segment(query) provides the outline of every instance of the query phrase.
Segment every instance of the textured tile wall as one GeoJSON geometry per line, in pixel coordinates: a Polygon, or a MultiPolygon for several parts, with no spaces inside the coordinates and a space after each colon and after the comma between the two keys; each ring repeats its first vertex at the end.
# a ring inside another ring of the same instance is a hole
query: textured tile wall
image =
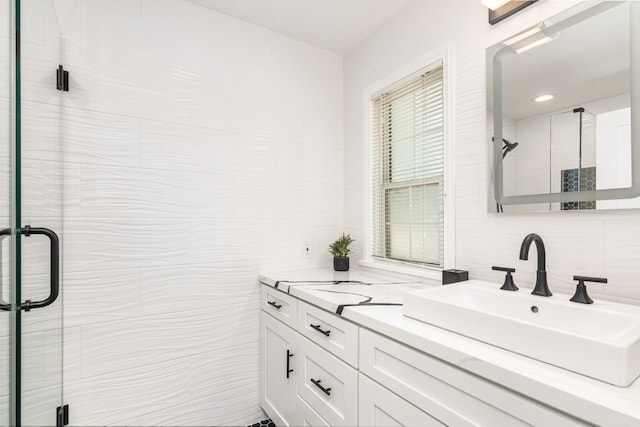
{"type": "Polygon", "coordinates": [[[636,210],[612,212],[570,212],[500,215],[487,213],[487,132],[485,94],[485,48],[557,13],[575,2],[541,2],[493,27],[487,24],[487,11],[479,2],[468,0],[441,2],[416,0],[402,13],[368,38],[365,42],[345,57],[345,229],[355,237],[358,245],[363,242],[362,171],[362,155],[364,148],[362,134],[362,89],[451,39],[455,43],[454,66],[455,113],[456,267],[469,270],[472,278],[502,281],[501,275],[491,271],[491,265],[503,265],[517,268],[516,283],[529,288],[535,281],[535,253],[530,261],[519,261],[518,256],[520,244],[526,234],[536,232],[542,236],[546,244],[549,281],[552,291],[571,293],[574,289],[573,275],[579,274],[609,277],[609,284],[589,287],[595,298],[607,298],[640,304],[640,287],[636,281],[640,271],[640,212],[636,210]]]}
{"type": "MultiPolygon", "coordinates": [[[[61,362],[59,350],[64,342],[64,396],[71,409],[71,425],[244,425],[261,418],[258,400],[259,290],[257,279],[259,271],[330,266],[331,259],[324,249],[343,228],[342,57],[180,0],[29,0],[23,11],[25,54],[24,193],[25,221],[55,228],[63,242],[64,337],[59,332],[62,304],[25,320],[28,420],[28,425],[50,425],[60,387],[61,362]],[[61,98],[52,81],[59,56],[70,73],[70,91],[61,98]],[[303,241],[313,241],[313,259],[303,259],[303,241]],[[63,34],[63,50],[58,45],[55,17],[63,34]]],[[[39,296],[47,279],[47,244],[33,240],[25,258],[31,275],[25,281],[31,295],[39,296]]],[[[0,186],[9,186],[8,176],[0,176],[0,186]]],[[[2,165],[8,156],[0,152],[2,165]]]]}

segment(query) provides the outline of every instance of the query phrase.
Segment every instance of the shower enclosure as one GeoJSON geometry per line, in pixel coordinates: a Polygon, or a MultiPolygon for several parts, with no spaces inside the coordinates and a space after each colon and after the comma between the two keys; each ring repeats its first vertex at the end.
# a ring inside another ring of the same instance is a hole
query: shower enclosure
{"type": "Polygon", "coordinates": [[[54,6],[50,0],[0,0],[0,147],[0,426],[42,426],[63,425],[65,421],[62,384],[63,368],[62,348],[63,344],[62,325],[61,259],[63,236],[62,174],[63,110],[63,93],[56,80],[62,59],[63,46],[54,6]],[[31,21],[24,21],[26,7],[31,21]]]}
{"type": "MultiPolygon", "coordinates": [[[[551,165],[550,184],[550,192],[566,192],[596,190],[596,115],[580,107],[567,111],[550,115],[550,147],[551,151],[550,160],[551,165]]],[[[576,202],[565,202],[553,205],[551,210],[575,210],[596,209],[596,200],[585,200],[576,202]]]]}
{"type": "MultiPolygon", "coordinates": [[[[506,121],[503,130],[502,166],[503,170],[503,190],[505,196],[542,195],[555,193],[594,190],[602,188],[600,182],[596,188],[596,169],[602,175],[602,167],[597,167],[603,148],[597,145],[597,115],[581,107],[577,107],[569,110],[506,121]]],[[[553,210],[581,210],[596,209],[596,200],[583,200],[574,202],[525,204],[502,206],[497,204],[497,212],[519,212],[553,210]]]]}

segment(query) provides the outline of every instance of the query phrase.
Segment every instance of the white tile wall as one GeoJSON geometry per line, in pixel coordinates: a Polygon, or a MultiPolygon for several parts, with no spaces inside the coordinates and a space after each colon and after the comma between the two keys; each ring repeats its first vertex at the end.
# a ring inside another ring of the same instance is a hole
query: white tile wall
{"type": "MultiPolygon", "coordinates": [[[[342,230],[343,205],[342,114],[342,57],[181,0],[33,0],[23,9],[24,59],[24,220],[58,230],[63,242],[63,291],[61,303],[25,317],[27,382],[30,425],[50,425],[60,384],[60,355],[48,354],[64,345],[64,402],[71,405],[71,425],[243,425],[263,418],[258,403],[259,295],[258,272],[273,269],[309,268],[332,265],[325,246],[342,230]],[[58,62],[70,72],[70,92],[62,94],[53,87],[58,62]],[[303,259],[303,241],[314,242],[313,259],[303,259]],[[64,304],[64,337],[59,329],[64,304]]],[[[31,237],[25,250],[26,288],[36,298],[44,295],[47,276],[47,243],[31,237]]],[[[0,90],[6,87],[7,70],[1,71],[0,90]]],[[[9,185],[8,176],[2,176],[0,183],[9,185]]],[[[1,39],[3,56],[8,45],[1,39]]]]}
{"type": "Polygon", "coordinates": [[[573,275],[588,275],[609,277],[609,284],[590,286],[593,297],[628,301],[640,305],[640,287],[637,282],[640,253],[640,212],[634,211],[583,214],[574,212],[501,215],[487,213],[487,131],[485,104],[485,48],[557,13],[576,2],[541,2],[493,27],[487,24],[487,10],[476,1],[462,0],[439,2],[416,0],[397,17],[372,35],[362,44],[345,57],[345,227],[355,238],[359,246],[363,241],[361,192],[363,175],[361,168],[364,145],[362,134],[362,90],[397,69],[450,40],[454,40],[455,94],[456,267],[469,270],[472,278],[502,281],[502,275],[491,271],[492,264],[516,267],[516,283],[530,288],[535,280],[535,248],[529,261],[520,261],[518,257],[520,244],[526,234],[536,232],[542,236],[546,244],[550,288],[558,292],[572,293],[574,289],[573,275]]]}
{"type": "MultiPolygon", "coordinates": [[[[90,271],[66,272],[64,278],[64,314],[65,334],[76,326],[88,325],[133,319],[139,317],[141,309],[140,269],[132,269],[96,270],[90,271]],[[95,303],[86,303],[93,300],[95,303]]],[[[77,328],[79,333],[82,328],[77,328]]]]}

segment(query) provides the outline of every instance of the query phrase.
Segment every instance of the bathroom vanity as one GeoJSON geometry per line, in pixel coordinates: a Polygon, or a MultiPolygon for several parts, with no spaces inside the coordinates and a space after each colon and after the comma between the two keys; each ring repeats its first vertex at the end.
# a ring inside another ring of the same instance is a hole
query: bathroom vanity
{"type": "Polygon", "coordinates": [[[626,387],[619,387],[460,335],[403,315],[403,300],[440,286],[392,279],[358,271],[336,273],[329,269],[261,275],[261,406],[278,426],[309,425],[316,426],[463,425],[602,425],[631,426],[640,424],[640,381],[636,380],[626,387]]]}

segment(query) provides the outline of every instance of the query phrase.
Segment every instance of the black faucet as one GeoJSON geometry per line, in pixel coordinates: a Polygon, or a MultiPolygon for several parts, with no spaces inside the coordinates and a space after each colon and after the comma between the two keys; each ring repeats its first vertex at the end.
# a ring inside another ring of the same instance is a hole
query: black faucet
{"type": "Polygon", "coordinates": [[[534,295],[546,296],[547,297],[552,295],[548,287],[546,273],[546,260],[545,262],[546,254],[544,244],[541,237],[533,232],[525,237],[521,245],[519,258],[522,260],[528,260],[528,253],[532,242],[536,242],[537,256],[537,270],[536,283],[532,293],[534,295]]]}

